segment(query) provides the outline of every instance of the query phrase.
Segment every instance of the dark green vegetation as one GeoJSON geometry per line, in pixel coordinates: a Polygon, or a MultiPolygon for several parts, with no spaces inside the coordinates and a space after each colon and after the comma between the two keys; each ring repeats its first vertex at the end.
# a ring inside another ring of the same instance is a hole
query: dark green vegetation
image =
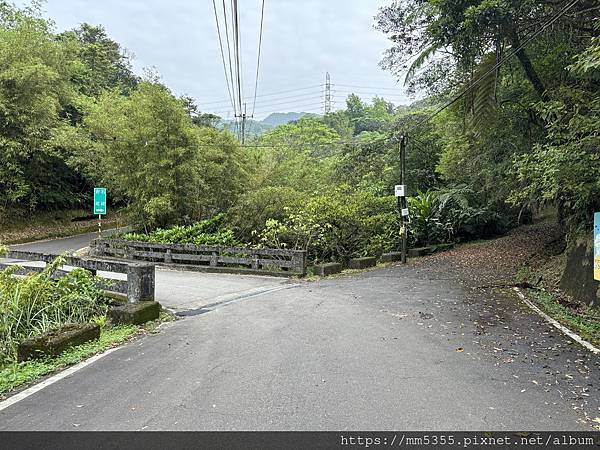
{"type": "Polygon", "coordinates": [[[156,76],[136,77],[126,53],[99,28],[88,25],[57,35],[35,7],[21,11],[2,3],[0,18],[0,101],[6,120],[0,126],[0,213],[16,208],[35,210],[83,206],[92,185],[105,184],[114,203],[124,206],[139,232],[127,238],[160,242],[262,246],[307,249],[310,262],[341,261],[398,250],[400,234],[393,186],[399,183],[398,135],[408,132],[407,171],[411,221],[409,229],[410,245],[417,246],[489,237],[526,222],[542,207],[554,206],[565,232],[589,231],[592,211],[600,208],[599,114],[600,50],[598,11],[590,0],[574,3],[526,0],[402,0],[381,9],[376,17],[376,28],[390,36],[391,46],[381,64],[427,98],[408,106],[396,106],[379,97],[365,103],[357,95],[348,96],[345,108],[323,116],[306,116],[247,139],[244,148],[230,132],[216,129],[220,120],[188,97],[176,98],[156,76]]]}
{"type": "Polygon", "coordinates": [[[42,377],[79,362],[93,355],[101,352],[126,341],[139,331],[138,327],[131,325],[126,326],[120,326],[102,329],[99,340],[80,345],[72,348],[66,351],[56,358],[52,358],[38,359],[30,361],[8,365],[0,367],[0,397],[4,394],[13,390],[20,386],[34,381],[42,377]]]}
{"type": "Polygon", "coordinates": [[[191,225],[174,226],[167,229],[157,229],[148,233],[127,233],[122,236],[124,240],[158,243],[188,244],[203,245],[234,245],[236,242],[232,231],[225,228],[224,220],[225,218],[224,214],[218,214],[212,218],[197,222],[191,225]]]}
{"type": "Polygon", "coordinates": [[[106,314],[108,302],[90,272],[82,269],[75,269],[58,280],[53,279],[54,274],[64,261],[59,257],[41,273],[33,273],[25,277],[16,277],[12,275],[15,269],[11,268],[0,271],[0,366],[15,363],[17,344],[26,339],[71,323],[86,323],[94,320],[102,321],[106,314]]]}
{"type": "Polygon", "coordinates": [[[139,78],[132,73],[129,59],[119,45],[110,39],[101,27],[84,25],[73,31],[55,34],[49,21],[43,18],[37,5],[20,10],[2,1],[0,7],[0,113],[3,118],[0,125],[0,216],[11,217],[15,209],[34,212],[70,208],[89,208],[91,187],[99,182],[107,187],[114,204],[126,206],[132,217],[142,227],[151,228],[215,213],[231,205],[240,186],[239,146],[231,134],[196,125],[198,115],[189,99],[175,97],[154,77],[139,78]]]}

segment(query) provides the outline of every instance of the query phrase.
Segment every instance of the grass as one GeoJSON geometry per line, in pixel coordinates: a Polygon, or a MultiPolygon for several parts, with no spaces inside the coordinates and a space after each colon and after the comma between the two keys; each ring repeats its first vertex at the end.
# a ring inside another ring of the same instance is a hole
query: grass
{"type": "Polygon", "coordinates": [[[139,331],[139,327],[133,326],[121,326],[103,329],[99,340],[87,343],[71,348],[55,358],[47,358],[17,363],[4,367],[0,369],[0,398],[5,394],[25,384],[28,384],[44,376],[51,374],[106,350],[124,342],[129,339],[139,331]]]}
{"type": "Polygon", "coordinates": [[[126,325],[102,328],[99,340],[90,342],[68,349],[57,357],[34,360],[8,365],[0,368],[0,399],[10,392],[20,387],[33,383],[41,378],[59,371],[126,342],[141,333],[155,334],[159,332],[159,326],[163,323],[175,320],[175,316],[163,310],[158,319],[140,326],[126,325]]]}
{"type": "Polygon", "coordinates": [[[563,305],[558,302],[558,298],[548,291],[543,290],[527,289],[528,298],[546,313],[596,346],[600,346],[600,310],[588,307],[582,307],[578,310],[563,305]]]}

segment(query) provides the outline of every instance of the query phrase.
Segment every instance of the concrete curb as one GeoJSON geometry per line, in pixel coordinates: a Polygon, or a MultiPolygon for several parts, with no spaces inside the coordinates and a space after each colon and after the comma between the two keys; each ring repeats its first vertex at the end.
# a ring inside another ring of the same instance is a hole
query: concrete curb
{"type": "Polygon", "coordinates": [[[570,338],[595,354],[600,354],[600,350],[592,344],[582,338],[574,332],[567,328],[551,317],[542,311],[534,304],[529,300],[528,300],[518,287],[514,287],[513,289],[527,306],[543,318],[552,325],[570,338]]]}

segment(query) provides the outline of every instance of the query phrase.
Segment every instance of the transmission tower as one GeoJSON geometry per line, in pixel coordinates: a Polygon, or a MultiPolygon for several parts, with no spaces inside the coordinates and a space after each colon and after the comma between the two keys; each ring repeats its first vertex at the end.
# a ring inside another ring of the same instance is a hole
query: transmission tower
{"type": "Polygon", "coordinates": [[[326,115],[330,113],[331,111],[332,103],[331,88],[331,84],[330,75],[328,71],[326,74],[325,92],[324,103],[324,114],[326,115]]]}

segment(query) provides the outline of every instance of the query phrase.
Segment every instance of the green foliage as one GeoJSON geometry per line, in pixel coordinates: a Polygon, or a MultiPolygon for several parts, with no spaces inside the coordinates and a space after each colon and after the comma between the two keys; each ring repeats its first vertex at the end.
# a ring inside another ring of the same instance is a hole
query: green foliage
{"type": "MultiPolygon", "coordinates": [[[[600,98],[596,84],[600,76],[600,38],[594,37],[588,47],[574,57],[574,62],[568,69],[578,82],[578,86],[570,87],[564,86],[555,91],[553,96],[556,100],[543,102],[537,105],[537,111],[546,123],[547,141],[536,144],[531,153],[515,158],[514,172],[521,185],[513,191],[510,200],[517,205],[536,203],[553,203],[559,206],[562,218],[568,220],[574,228],[591,223],[594,212],[600,209],[600,98]]],[[[596,29],[600,29],[600,20],[596,20],[596,29]]]]}
{"type": "Polygon", "coordinates": [[[340,136],[320,120],[312,117],[304,117],[297,121],[279,126],[263,134],[256,142],[256,147],[249,149],[248,160],[248,168],[250,175],[248,186],[250,190],[261,189],[267,187],[289,187],[302,192],[318,192],[330,184],[333,166],[336,160],[337,142],[340,136]]]}
{"type": "Polygon", "coordinates": [[[16,344],[22,340],[68,323],[87,323],[94,317],[105,313],[106,307],[103,294],[90,272],[82,269],[75,269],[56,281],[52,278],[59,267],[64,263],[64,259],[58,258],[47,266],[41,273],[33,274],[20,278],[13,276],[17,266],[0,271],[0,364],[15,359],[16,344]]]}
{"type": "Polygon", "coordinates": [[[129,57],[118,43],[109,38],[103,26],[94,26],[83,22],[77,29],[62,34],[58,37],[65,42],[75,41],[78,49],[78,57],[84,66],[74,80],[80,92],[86,95],[96,97],[106,90],[117,88],[124,93],[128,93],[140,81],[133,73],[129,57]]]}
{"type": "Polygon", "coordinates": [[[519,190],[515,189],[510,198],[515,205],[538,203],[559,204],[563,215],[572,221],[573,225],[591,223],[592,214],[600,208],[600,95],[590,97],[589,93],[580,89],[561,89],[561,100],[542,103],[539,107],[542,115],[547,120],[548,142],[535,145],[532,152],[515,159],[515,173],[521,185],[519,190]]]}
{"type": "Polygon", "coordinates": [[[409,232],[409,238],[413,245],[419,246],[485,237],[490,237],[502,231],[502,221],[499,215],[485,207],[478,206],[472,190],[464,188],[445,189],[437,191],[418,192],[418,194],[408,199],[410,215],[409,232]]]}
{"type": "Polygon", "coordinates": [[[137,86],[127,98],[116,91],[106,91],[95,101],[85,105],[86,114],[81,132],[89,135],[88,146],[79,141],[71,162],[108,187],[113,197],[127,202],[134,222],[148,229],[194,220],[228,206],[235,198],[240,167],[236,161],[238,146],[227,133],[196,127],[192,122],[182,102],[176,98],[162,85],[145,81],[137,86]]]}
{"type": "Polygon", "coordinates": [[[440,211],[438,205],[438,196],[436,192],[431,191],[425,192],[418,192],[417,195],[408,198],[408,203],[410,214],[410,222],[408,227],[410,240],[415,246],[427,245],[445,242],[451,238],[451,230],[446,228],[446,224],[442,223],[440,219],[440,211]]]}
{"type": "Polygon", "coordinates": [[[131,338],[138,330],[137,326],[128,325],[109,328],[103,328],[99,340],[89,342],[69,349],[56,358],[49,358],[37,359],[19,363],[13,362],[13,363],[0,368],[0,396],[30,382],[69,366],[77,363],[93,355],[104,351],[131,338]]]}
{"type": "Polygon", "coordinates": [[[185,226],[176,226],[166,229],[157,229],[152,232],[147,234],[141,233],[128,233],[122,236],[122,239],[136,241],[171,244],[219,245],[231,246],[236,244],[233,232],[223,227],[225,216],[224,214],[220,214],[210,219],[201,221],[191,225],[185,226]]]}
{"type": "Polygon", "coordinates": [[[69,125],[62,115],[64,110],[75,100],[76,94],[70,81],[82,68],[76,57],[76,47],[56,41],[47,22],[40,17],[39,9],[33,8],[21,11],[3,1],[0,5],[0,118],[0,209],[15,205],[21,205],[33,209],[42,206],[46,208],[70,206],[82,198],[78,194],[70,195],[81,182],[80,178],[66,166],[61,150],[53,140],[53,135],[69,125]]]}
{"type": "Polygon", "coordinates": [[[250,190],[240,196],[239,200],[233,207],[229,209],[227,216],[229,225],[234,231],[238,239],[242,242],[250,242],[254,240],[256,235],[261,233],[265,226],[266,222],[270,219],[278,221],[283,221],[287,215],[287,211],[300,209],[309,196],[300,192],[291,187],[283,186],[285,187],[267,187],[250,190]]]}
{"type": "Polygon", "coordinates": [[[379,254],[396,249],[399,244],[399,226],[394,197],[377,197],[370,193],[352,191],[349,186],[342,185],[331,192],[310,198],[299,210],[288,210],[287,216],[282,220],[268,220],[264,229],[260,234],[260,244],[267,247],[298,249],[307,250],[310,261],[346,261],[351,257],[379,254]]]}

